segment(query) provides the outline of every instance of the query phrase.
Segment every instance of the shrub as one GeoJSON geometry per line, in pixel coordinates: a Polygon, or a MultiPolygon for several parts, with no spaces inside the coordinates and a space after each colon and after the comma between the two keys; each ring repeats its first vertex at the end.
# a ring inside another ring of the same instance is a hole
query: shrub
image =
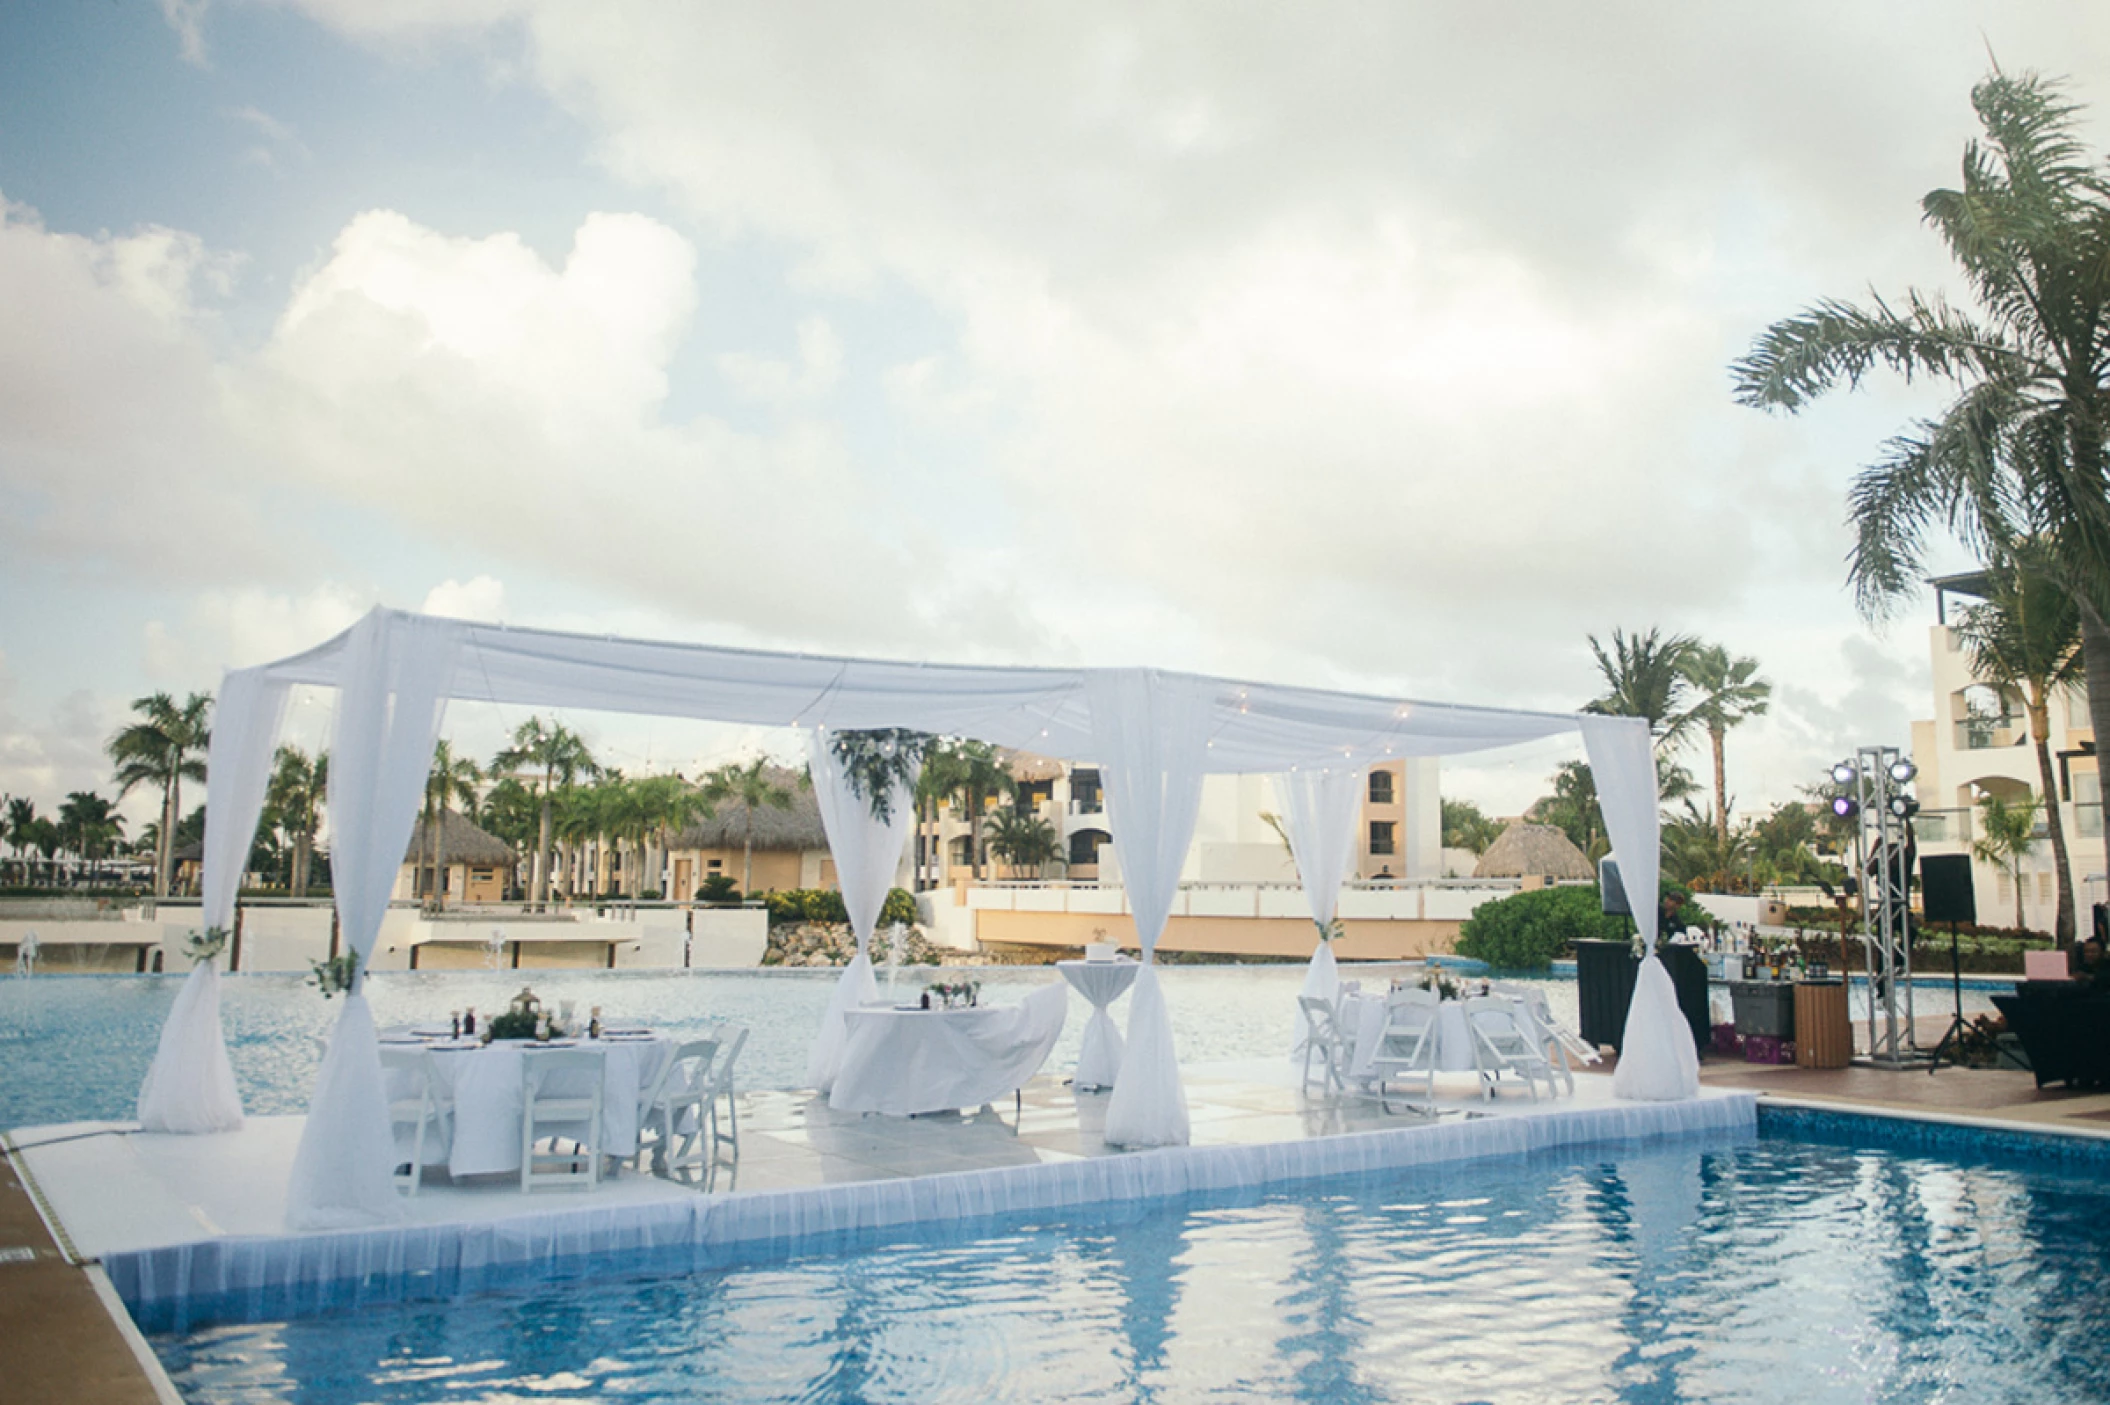
{"type": "Polygon", "coordinates": [[[1629,932],[1626,920],[1601,913],[1597,888],[1593,885],[1549,888],[1525,891],[1483,904],[1463,924],[1455,947],[1456,953],[1502,969],[1544,969],[1558,956],[1568,953],[1576,940],[1623,940],[1629,932]]]}
{"type": "Polygon", "coordinates": [[[696,900],[710,904],[738,904],[741,900],[741,895],[730,875],[718,873],[709,876],[697,890],[695,896],[696,900]]]}
{"type": "MultiPolygon", "coordinates": [[[[835,890],[795,889],[768,892],[764,897],[771,926],[800,922],[847,923],[849,919],[841,894],[835,890]]],[[[915,899],[907,891],[896,888],[889,891],[879,916],[879,925],[883,927],[893,922],[914,925],[918,919],[915,899]]]]}
{"type": "MultiPolygon", "coordinates": [[[[1480,906],[1461,928],[1455,952],[1501,969],[1544,969],[1556,958],[1572,954],[1574,942],[1585,940],[1627,941],[1633,933],[1629,918],[1604,915],[1596,885],[1578,885],[1524,891],[1480,906]]],[[[1665,879],[1660,885],[1661,897],[1678,899],[1673,931],[1681,931],[1687,926],[1708,927],[1712,920],[1682,885],[1665,879]]]]}

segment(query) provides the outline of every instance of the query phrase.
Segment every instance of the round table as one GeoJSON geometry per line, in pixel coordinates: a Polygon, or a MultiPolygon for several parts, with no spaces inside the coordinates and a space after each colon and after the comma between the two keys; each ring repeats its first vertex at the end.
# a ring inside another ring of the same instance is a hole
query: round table
{"type": "Polygon", "coordinates": [[[1084,1031],[1072,1085],[1079,1090],[1111,1088],[1117,1079],[1124,1053],[1123,1040],[1107,1008],[1133,984],[1141,967],[1139,962],[1121,960],[1102,962],[1069,960],[1056,963],[1061,974],[1093,1007],[1093,1013],[1084,1031]]]}

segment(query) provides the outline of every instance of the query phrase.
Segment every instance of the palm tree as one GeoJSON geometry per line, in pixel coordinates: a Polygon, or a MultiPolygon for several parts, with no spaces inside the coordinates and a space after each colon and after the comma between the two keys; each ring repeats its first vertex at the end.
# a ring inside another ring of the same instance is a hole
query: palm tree
{"type": "Polygon", "coordinates": [[[1526,818],[1533,822],[1553,825],[1561,829],[1576,846],[1592,861],[1603,858],[1610,850],[1599,805],[1594,777],[1588,766],[1579,760],[1561,763],[1554,776],[1552,795],[1538,799],[1527,812],[1526,818]]]}
{"type": "Polygon", "coordinates": [[[78,857],[90,866],[91,882],[97,873],[97,865],[114,840],[122,836],[125,820],[116,810],[114,801],[88,791],[77,791],[68,794],[60,809],[59,821],[60,829],[78,857]]]}
{"type": "Polygon", "coordinates": [[[447,738],[436,741],[433,761],[424,787],[424,818],[430,864],[427,896],[436,906],[444,910],[443,839],[446,818],[455,801],[472,802],[483,774],[472,759],[454,756],[447,738]]]}
{"type": "MultiPolygon", "coordinates": [[[[917,781],[915,795],[919,818],[919,830],[928,827],[935,841],[942,811],[964,782],[964,762],[953,739],[940,739],[926,749],[917,781]]],[[[915,883],[919,891],[924,885],[924,865],[919,856],[915,883]]]]}
{"type": "Polygon", "coordinates": [[[11,797],[7,803],[4,819],[7,840],[15,852],[23,883],[29,883],[27,851],[33,846],[38,818],[33,801],[25,797],[11,797]]]}
{"type": "Polygon", "coordinates": [[[761,808],[789,809],[794,799],[794,791],[776,779],[766,757],[758,757],[748,763],[728,763],[717,768],[705,778],[704,797],[713,804],[722,801],[736,802],[742,806],[744,831],[742,893],[752,893],[752,859],[755,812],[761,808]]]}
{"type": "Polygon", "coordinates": [[[496,754],[491,768],[494,773],[527,767],[540,769],[540,815],[533,900],[537,906],[546,907],[549,896],[554,794],[559,787],[568,790],[581,779],[594,777],[600,769],[583,739],[559,723],[546,726],[538,716],[533,716],[515,730],[512,745],[496,754]]]}
{"type": "Polygon", "coordinates": [[[191,693],[180,708],[165,691],[134,700],[132,707],[141,719],[119,731],[107,742],[106,751],[114,765],[120,798],[142,783],[158,786],[162,792],[160,839],[156,856],[155,896],[167,897],[172,867],[173,837],[180,813],[180,786],[183,779],[205,781],[212,701],[210,694],[191,693]]]}
{"type": "Polygon", "coordinates": [[[980,879],[985,848],[982,817],[989,800],[1016,796],[1018,786],[993,745],[975,740],[949,740],[932,747],[925,760],[926,772],[934,777],[930,793],[945,803],[959,803],[966,819],[970,844],[970,867],[973,878],[980,879]]]}
{"type": "Polygon", "coordinates": [[[985,823],[990,851],[1006,860],[1015,877],[1018,869],[1025,868],[1042,871],[1043,866],[1060,856],[1063,843],[1051,822],[1014,805],[998,809],[985,823]]]}
{"type": "Polygon", "coordinates": [[[1692,718],[1683,706],[1688,686],[1684,665],[1698,642],[1689,635],[1676,635],[1664,640],[1657,628],[1631,637],[1615,627],[1609,654],[1594,634],[1586,637],[1606,686],[1605,695],[1585,705],[1584,711],[1601,714],[1643,717],[1647,720],[1659,754],[1670,750],[1682,737],[1692,718]]]}
{"type": "Polygon", "coordinates": [[[2052,798],[2058,794],[2049,743],[2051,698],[2059,689],[2079,683],[2084,671],[2080,653],[2080,612],[2072,596],[2035,564],[2040,560],[2031,548],[1994,573],[1987,603],[1967,609],[1957,631],[1976,677],[2006,693],[2021,694],[2038,763],[2048,834],[2054,857],[2058,896],[2055,937],[2061,947],[2071,946],[2076,934],[2075,904],[2062,817],[2052,798]]]}
{"type": "Polygon", "coordinates": [[[2015,897],[2015,928],[2024,928],[2024,894],[2021,872],[2022,863],[2034,849],[2038,800],[2032,795],[2012,804],[1997,795],[1985,794],[1979,800],[1979,837],[1972,844],[1973,853],[1980,860],[2005,869],[2013,885],[2015,897]]]}
{"type": "Polygon", "coordinates": [[[1720,816],[1703,814],[1688,800],[1681,815],[1666,821],[1662,828],[1663,874],[1692,888],[1716,892],[1737,891],[1749,868],[1754,840],[1748,825],[1731,830],[1720,822],[1720,816]]]}
{"type": "Polygon", "coordinates": [[[2110,179],[2088,161],[2072,104],[2036,75],[2012,77],[1996,71],[1971,92],[1986,139],[1965,146],[1961,190],[1936,189],[1921,200],[1922,217],[1939,233],[1975,295],[1976,309],[1957,308],[1939,295],[1910,291],[1900,304],[1878,299],[1865,307],[1831,299],[1769,327],[1732,371],[1742,404],[1794,412],[1841,384],[1853,389],[1875,368],[1946,383],[1956,397],[1936,418],[1917,421],[1888,444],[1884,458],[1857,474],[1848,496],[1857,535],[1848,572],[1864,613],[1880,617],[1919,586],[1929,536],[1946,527],[1989,561],[2031,535],[2045,538],[2056,580],[2077,600],[2093,735],[2110,739],[2110,375],[2110,179]]]}
{"type": "Polygon", "coordinates": [[[1500,822],[1488,816],[1473,801],[1458,799],[1440,800],[1442,843],[1443,847],[1466,849],[1476,854],[1482,853],[1504,829],[1500,822]]]}
{"type": "Polygon", "coordinates": [[[312,759],[300,748],[288,745],[279,747],[266,796],[266,810],[273,824],[286,835],[292,850],[289,890],[293,898],[305,898],[310,874],[314,841],[320,826],[327,791],[328,753],[321,753],[312,759]]]}
{"type": "Polygon", "coordinates": [[[46,883],[52,880],[52,870],[56,856],[63,848],[65,837],[61,827],[49,817],[38,817],[33,822],[28,842],[39,854],[44,861],[46,883]]]}
{"type": "Polygon", "coordinates": [[[1714,815],[1718,847],[1726,851],[1730,843],[1728,823],[1729,803],[1726,789],[1724,743],[1726,731],[1751,717],[1767,712],[1772,684],[1757,676],[1758,662],[1752,658],[1732,658],[1722,645],[1696,643],[1686,654],[1680,670],[1694,697],[1685,715],[1707,732],[1712,752],[1714,787],[1714,815]]]}
{"type": "Polygon", "coordinates": [[[655,880],[663,896],[670,896],[663,881],[667,851],[674,833],[694,820],[710,818],[715,810],[707,794],[678,775],[661,775],[644,778],[637,783],[644,812],[649,822],[652,845],[646,856],[646,871],[659,876],[655,880]]]}

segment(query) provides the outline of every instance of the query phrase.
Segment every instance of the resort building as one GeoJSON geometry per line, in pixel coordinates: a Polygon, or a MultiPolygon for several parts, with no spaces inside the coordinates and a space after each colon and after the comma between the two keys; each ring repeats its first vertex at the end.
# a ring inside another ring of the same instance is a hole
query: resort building
{"type": "MultiPolygon", "coordinates": [[[[1981,599],[1988,587],[1983,572],[1936,579],[1937,621],[1929,633],[1935,717],[1913,722],[1911,753],[1918,770],[1915,792],[1921,808],[1914,825],[1920,854],[1972,854],[1980,799],[1991,794],[2013,802],[2046,798],[2023,698],[2013,690],[2000,690],[1975,676],[1951,616],[1959,596],[1967,603],[1981,599]]],[[[2052,801],[2064,823],[2079,929],[2086,932],[2090,904],[2105,900],[2102,794],[2085,690],[2079,686],[2060,690],[2049,702],[2049,745],[2054,773],[2052,801]]],[[[2040,811],[2036,845],[2021,863],[2019,873],[2024,925],[2043,932],[2053,929],[2057,900],[2052,851],[2040,811]]],[[[2016,911],[2016,875],[1973,855],[1974,894],[1979,923],[2012,926],[2016,911]]]]}
{"type": "Polygon", "coordinates": [[[744,894],[797,889],[833,889],[838,883],[814,792],[801,771],[774,767],[768,774],[772,783],[791,793],[787,807],[763,805],[752,810],[739,800],[718,801],[713,814],[676,833],[667,843],[663,866],[654,882],[670,901],[694,901],[705,882],[722,875],[744,894]],[[751,878],[745,875],[751,853],[751,878]]]}
{"type": "Polygon", "coordinates": [[[416,823],[393,894],[395,901],[423,901],[431,905],[496,903],[506,900],[509,877],[518,859],[512,848],[459,813],[443,810],[438,826],[440,855],[436,874],[428,824],[422,816],[416,823]]]}

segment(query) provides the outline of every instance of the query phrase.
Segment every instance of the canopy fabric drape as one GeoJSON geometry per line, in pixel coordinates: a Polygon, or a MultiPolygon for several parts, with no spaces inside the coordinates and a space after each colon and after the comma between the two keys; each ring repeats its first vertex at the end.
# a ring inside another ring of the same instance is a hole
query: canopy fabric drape
{"type": "MultiPolygon", "coordinates": [[[[1300,994],[1335,1004],[1339,994],[1339,975],[1329,933],[1337,911],[1340,887],[1353,862],[1366,770],[1359,768],[1309,768],[1276,774],[1273,781],[1306,900],[1319,934],[1300,994]]],[[[1294,1052],[1301,1054],[1313,1032],[1300,1006],[1294,1052]]]]}
{"type": "MultiPolygon", "coordinates": [[[[1355,771],[1392,758],[1467,753],[1585,729],[1611,832],[1641,892],[1655,881],[1655,794],[1644,721],[1441,704],[1167,672],[948,665],[767,652],[512,628],[377,609],[351,629],[315,648],[248,672],[272,686],[313,685],[341,689],[329,811],[340,925],[358,953],[369,952],[408,838],[444,699],[696,718],[758,726],[915,729],[1100,764],[1107,775],[1115,843],[1147,959],[1132,1007],[1130,1064],[1109,1108],[1108,1131],[1145,1145],[1186,1136],[1169,1023],[1149,960],[1177,895],[1178,875],[1197,815],[1202,773],[1272,773],[1320,765],[1355,771]],[[1641,766],[1600,767],[1612,755],[1641,757],[1641,766]]],[[[311,1114],[292,1203],[317,1217],[377,1208],[388,1165],[370,1017],[359,999],[341,1020],[311,1114]],[[327,1160],[362,1161],[358,1171],[329,1171],[327,1160]]],[[[251,763],[268,770],[277,728],[259,719],[216,740],[208,809],[235,819],[229,788],[251,763]]],[[[207,852],[208,883],[234,882],[241,843],[207,852]]]]}
{"type": "Polygon", "coordinates": [[[1170,913],[1198,813],[1209,739],[1209,713],[1197,680],[1125,668],[1094,674],[1089,682],[1094,738],[1117,856],[1145,964],[1132,989],[1127,1049],[1107,1110],[1103,1135],[1108,1144],[1131,1147],[1182,1145],[1189,1140],[1190,1125],[1167,1008],[1154,966],[1154,952],[1170,913]]]}
{"type": "Polygon", "coordinates": [[[1660,832],[1653,747],[1645,726],[1635,727],[1635,719],[1585,716],[1581,728],[1606,828],[1645,951],[1625,1025],[1620,1063],[1614,1072],[1614,1095],[1634,1100],[1671,1101],[1697,1096],[1698,1058],[1690,1028],[1678,1006],[1674,985],[1656,952],[1659,915],[1660,832]]]}
{"type": "MultiPolygon", "coordinates": [[[[410,840],[460,649],[460,628],[454,622],[412,617],[392,622],[371,614],[352,631],[342,692],[336,715],[328,789],[332,837],[332,877],[340,931],[362,969],[373,948],[410,840]]],[[[392,1181],[393,1139],[373,1022],[364,994],[354,987],[331,1036],[294,1163],[288,1197],[288,1224],[299,1230],[346,1228],[388,1221],[403,1213],[392,1181]]]]}
{"type": "MultiPolygon", "coordinates": [[[[282,722],[290,686],[256,671],[225,675],[215,706],[214,730],[208,749],[208,776],[213,777],[204,844],[206,856],[201,919],[205,930],[233,928],[236,896],[268,787],[273,751],[247,745],[247,739],[261,734],[275,737],[282,722]]],[[[227,1053],[221,1019],[217,956],[196,963],[165,1020],[156,1054],[141,1085],[137,1110],[143,1131],[198,1134],[237,1130],[243,1125],[243,1106],[227,1053]]]]}
{"type": "Polygon", "coordinates": [[[824,1095],[833,1089],[847,1035],[844,1012],[878,999],[878,987],[869,954],[869,944],[915,822],[913,779],[895,784],[887,798],[888,819],[875,818],[870,797],[857,793],[841,760],[835,755],[827,728],[815,727],[809,733],[809,768],[824,828],[837,871],[838,882],[856,942],[856,953],[837,983],[808,1059],[807,1082],[824,1095]]]}

